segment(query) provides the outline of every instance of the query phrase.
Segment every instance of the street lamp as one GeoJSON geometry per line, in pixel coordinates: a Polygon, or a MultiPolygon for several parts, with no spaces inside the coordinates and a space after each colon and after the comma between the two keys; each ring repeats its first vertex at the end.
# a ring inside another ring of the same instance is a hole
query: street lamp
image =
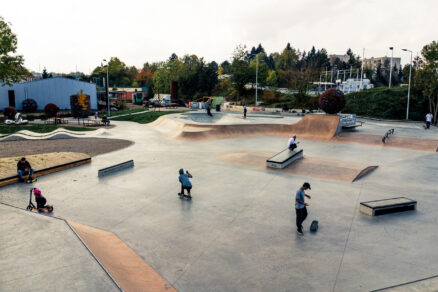
{"type": "Polygon", "coordinates": [[[255,100],[255,105],[257,108],[258,99],[257,101],[258,97],[258,53],[256,56],[256,85],[255,100]]]}
{"type": "Polygon", "coordinates": [[[412,56],[413,52],[410,50],[406,49],[402,49],[403,51],[410,52],[411,56],[410,61],[409,80],[408,87],[408,98],[407,103],[406,116],[406,120],[408,120],[409,114],[410,95],[411,80],[412,62],[412,56]]]}
{"type": "Polygon", "coordinates": [[[389,48],[391,51],[390,67],[389,83],[389,88],[391,88],[392,74],[392,69],[393,55],[393,51],[394,47],[389,47],[389,48]]]}
{"type": "Polygon", "coordinates": [[[105,59],[102,60],[105,62],[107,62],[107,66],[106,64],[107,70],[106,69],[107,73],[106,88],[107,94],[107,107],[108,117],[110,117],[110,106],[109,89],[109,62],[105,59]]]}

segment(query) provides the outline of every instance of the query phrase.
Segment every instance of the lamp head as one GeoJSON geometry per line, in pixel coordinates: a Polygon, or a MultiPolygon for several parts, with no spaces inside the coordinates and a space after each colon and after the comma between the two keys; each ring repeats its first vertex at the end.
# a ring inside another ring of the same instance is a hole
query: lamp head
{"type": "Polygon", "coordinates": [[[390,50],[393,50],[395,48],[393,47],[389,47],[390,50]]]}

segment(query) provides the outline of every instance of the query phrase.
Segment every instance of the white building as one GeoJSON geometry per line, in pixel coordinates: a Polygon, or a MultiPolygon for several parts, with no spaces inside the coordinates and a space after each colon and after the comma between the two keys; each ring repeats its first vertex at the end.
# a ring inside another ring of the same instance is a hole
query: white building
{"type": "Polygon", "coordinates": [[[92,109],[97,109],[97,103],[96,84],[60,77],[52,78],[30,81],[31,82],[15,83],[12,87],[6,86],[0,87],[0,111],[9,106],[13,106],[18,110],[22,110],[22,101],[28,98],[33,99],[37,102],[37,109],[42,111],[47,103],[55,103],[61,110],[70,109],[70,96],[81,92],[90,96],[90,100],[92,109]]]}
{"type": "Polygon", "coordinates": [[[362,79],[364,80],[350,78],[345,81],[339,84],[339,90],[343,91],[345,94],[348,93],[355,92],[359,91],[363,89],[369,89],[374,87],[373,83],[372,85],[369,79],[362,79]]]}

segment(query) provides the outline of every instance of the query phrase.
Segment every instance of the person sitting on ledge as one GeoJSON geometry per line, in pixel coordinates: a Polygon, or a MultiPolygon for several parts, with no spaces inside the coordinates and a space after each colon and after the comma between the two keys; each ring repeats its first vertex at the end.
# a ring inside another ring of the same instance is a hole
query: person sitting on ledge
{"type": "Polygon", "coordinates": [[[23,157],[18,161],[17,166],[17,171],[19,178],[20,182],[24,182],[23,174],[24,175],[30,174],[29,175],[28,180],[32,180],[32,175],[34,171],[31,167],[30,163],[27,161],[25,157],[23,157]]]}
{"type": "Polygon", "coordinates": [[[293,137],[289,139],[288,144],[288,149],[292,151],[293,150],[298,147],[297,146],[298,143],[300,143],[296,141],[296,135],[293,135],[293,137]]]}

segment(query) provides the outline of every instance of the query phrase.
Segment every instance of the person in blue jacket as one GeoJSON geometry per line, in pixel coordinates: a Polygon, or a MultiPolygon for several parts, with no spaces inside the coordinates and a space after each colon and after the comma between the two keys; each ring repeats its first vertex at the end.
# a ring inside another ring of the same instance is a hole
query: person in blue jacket
{"type": "Polygon", "coordinates": [[[182,167],[179,171],[179,180],[181,184],[181,194],[184,195],[184,190],[187,190],[188,194],[188,197],[192,198],[190,193],[192,188],[192,183],[191,185],[190,178],[194,177],[189,173],[189,171],[184,172],[183,168],[182,167]]]}

